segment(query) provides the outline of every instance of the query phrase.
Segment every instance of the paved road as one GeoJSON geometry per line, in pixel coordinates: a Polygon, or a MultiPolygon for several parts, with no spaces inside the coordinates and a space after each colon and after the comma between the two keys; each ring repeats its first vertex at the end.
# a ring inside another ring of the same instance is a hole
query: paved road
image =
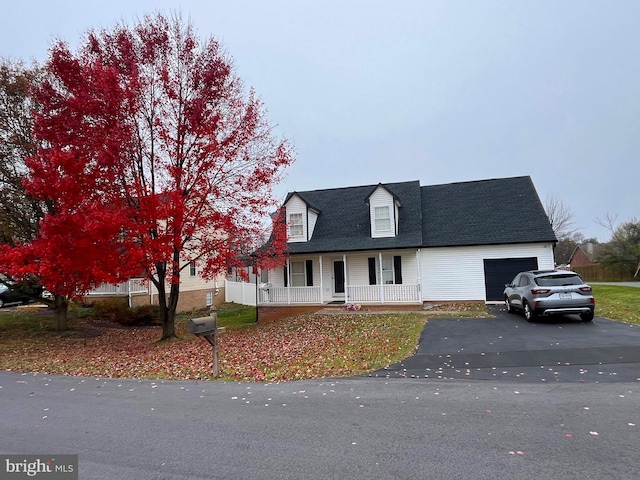
{"type": "Polygon", "coordinates": [[[376,372],[373,376],[394,377],[449,378],[483,380],[506,380],[522,383],[567,382],[608,383],[640,381],[640,327],[596,317],[593,322],[582,323],[577,316],[552,317],[528,324],[522,315],[508,314],[502,306],[493,306],[492,311],[496,318],[476,319],[448,318],[430,319],[421,336],[419,349],[414,356],[381,372],[376,372]]]}
{"type": "Polygon", "coordinates": [[[498,311],[495,319],[430,319],[417,354],[400,367],[381,374],[400,378],[350,378],[267,384],[206,382],[171,382],[89,378],[0,372],[0,454],[79,454],[80,479],[342,479],[547,479],[639,480],[640,372],[636,358],[639,328],[598,318],[590,325],[566,319],[528,325],[522,318],[498,311]]]}
{"type": "Polygon", "coordinates": [[[521,384],[498,381],[485,382],[456,380],[363,378],[308,381],[274,384],[253,384],[202,382],[162,382],[38,375],[0,372],[0,454],[79,454],[80,479],[323,479],[526,479],[545,480],[570,479],[640,479],[638,456],[640,383],[588,384],[521,384]]]}

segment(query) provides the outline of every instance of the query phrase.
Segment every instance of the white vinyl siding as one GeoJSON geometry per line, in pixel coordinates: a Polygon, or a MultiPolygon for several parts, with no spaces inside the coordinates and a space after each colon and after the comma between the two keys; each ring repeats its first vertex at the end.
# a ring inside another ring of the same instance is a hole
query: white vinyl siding
{"type": "Polygon", "coordinates": [[[530,244],[429,248],[422,248],[421,253],[421,265],[422,293],[424,301],[443,301],[486,300],[486,295],[484,275],[484,259],[514,258],[537,257],[539,269],[550,269],[554,268],[552,244],[548,244],[530,244]]]}
{"type": "Polygon", "coordinates": [[[308,229],[309,233],[308,234],[308,238],[310,239],[312,238],[316,223],[318,218],[318,214],[313,211],[309,211],[308,214],[308,223],[309,221],[308,229]]]}
{"type": "Polygon", "coordinates": [[[396,235],[396,223],[397,211],[393,197],[385,188],[378,187],[369,198],[371,234],[372,238],[393,237],[396,235]]]}

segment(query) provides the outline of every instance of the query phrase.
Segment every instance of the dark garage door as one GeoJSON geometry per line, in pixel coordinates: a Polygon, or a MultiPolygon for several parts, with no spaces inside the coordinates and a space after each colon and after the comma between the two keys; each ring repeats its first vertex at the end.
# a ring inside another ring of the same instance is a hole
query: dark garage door
{"type": "Polygon", "coordinates": [[[486,259],[484,259],[485,288],[487,301],[502,301],[503,297],[504,285],[512,280],[520,271],[534,270],[538,268],[537,257],[528,257],[526,258],[486,259]]]}

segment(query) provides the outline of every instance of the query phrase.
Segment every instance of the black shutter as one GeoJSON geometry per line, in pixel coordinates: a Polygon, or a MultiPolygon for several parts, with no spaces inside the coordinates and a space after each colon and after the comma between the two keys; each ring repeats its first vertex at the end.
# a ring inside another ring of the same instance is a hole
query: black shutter
{"type": "Polygon", "coordinates": [[[394,256],[394,283],[397,284],[402,284],[402,273],[401,266],[402,262],[401,261],[402,257],[400,256],[394,256]]]}
{"type": "Polygon", "coordinates": [[[312,268],[313,263],[312,260],[306,260],[306,286],[313,286],[313,266],[312,268]]]}
{"type": "Polygon", "coordinates": [[[375,257],[370,257],[368,258],[369,280],[369,285],[376,285],[376,279],[377,275],[376,274],[375,257]]]}
{"type": "Polygon", "coordinates": [[[284,287],[288,287],[288,269],[286,265],[284,268],[284,287]]]}

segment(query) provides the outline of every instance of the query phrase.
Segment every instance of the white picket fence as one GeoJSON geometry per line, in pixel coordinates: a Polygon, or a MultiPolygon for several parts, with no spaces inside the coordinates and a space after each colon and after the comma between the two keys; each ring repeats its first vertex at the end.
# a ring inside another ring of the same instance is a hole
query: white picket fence
{"type": "Polygon", "coordinates": [[[255,284],[243,282],[236,282],[225,280],[225,302],[231,302],[244,305],[256,306],[256,292],[257,288],[255,284]]]}

